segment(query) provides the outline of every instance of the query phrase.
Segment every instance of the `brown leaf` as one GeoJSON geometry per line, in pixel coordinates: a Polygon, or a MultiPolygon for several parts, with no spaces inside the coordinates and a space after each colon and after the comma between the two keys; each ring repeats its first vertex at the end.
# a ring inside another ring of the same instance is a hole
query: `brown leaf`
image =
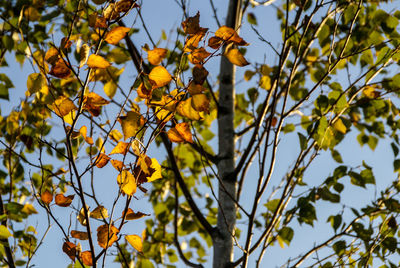
{"type": "Polygon", "coordinates": [[[208,112],[209,108],[209,104],[210,102],[206,95],[204,94],[196,94],[192,96],[192,101],[191,103],[193,108],[197,111],[202,112],[200,111],[208,112]]]}
{"type": "Polygon", "coordinates": [[[61,49],[65,50],[70,48],[72,45],[72,41],[66,37],[63,37],[60,44],[60,49],[61,49]]]}
{"type": "Polygon", "coordinates": [[[114,3],[110,3],[106,9],[104,10],[103,15],[107,20],[114,20],[118,18],[119,16],[119,12],[117,12],[116,7],[114,3]]]}
{"type": "Polygon", "coordinates": [[[98,157],[96,163],[95,161],[96,167],[101,168],[102,168],[109,162],[110,158],[109,156],[103,153],[100,153],[98,157]]]}
{"type": "Polygon", "coordinates": [[[89,24],[90,27],[97,28],[106,28],[108,27],[106,18],[102,17],[95,13],[94,13],[90,15],[88,20],[89,24]]]}
{"type": "Polygon", "coordinates": [[[193,80],[195,84],[197,84],[202,85],[206,79],[208,75],[208,71],[201,65],[199,64],[195,66],[192,71],[193,76],[193,80]]]}
{"type": "Polygon", "coordinates": [[[65,207],[69,207],[72,202],[74,198],[74,195],[65,196],[62,194],[57,194],[55,197],[55,202],[58,206],[65,207]]]}
{"type": "Polygon", "coordinates": [[[101,107],[108,104],[110,102],[97,94],[93,92],[91,92],[85,96],[84,99],[84,109],[89,111],[92,115],[93,116],[98,116],[101,112],[101,107]]]}
{"type": "Polygon", "coordinates": [[[104,40],[108,43],[114,45],[118,44],[126,35],[130,30],[131,29],[127,27],[117,26],[119,27],[114,27],[112,30],[107,33],[104,40]]]}
{"type": "Polygon", "coordinates": [[[72,230],[70,233],[71,233],[71,237],[81,240],[88,240],[88,233],[86,232],[72,230]]]}
{"type": "Polygon", "coordinates": [[[144,83],[141,83],[137,89],[137,93],[140,98],[146,99],[150,99],[152,96],[153,89],[151,88],[147,89],[144,83]]]}
{"type": "Polygon", "coordinates": [[[104,69],[110,66],[111,64],[105,59],[101,56],[95,54],[91,54],[88,59],[86,64],[87,64],[88,67],[93,68],[97,68],[104,69]]]}
{"type": "Polygon", "coordinates": [[[73,262],[74,260],[75,262],[76,252],[76,245],[70,242],[64,242],[62,248],[63,252],[67,254],[73,262]]]}
{"type": "Polygon", "coordinates": [[[130,9],[135,7],[139,7],[136,2],[137,1],[131,0],[121,0],[116,3],[116,7],[115,8],[117,12],[122,13],[128,12],[130,9]]]}
{"type": "Polygon", "coordinates": [[[65,61],[61,58],[56,61],[56,62],[52,67],[49,73],[50,74],[58,78],[64,79],[70,76],[71,72],[70,68],[66,65],[65,61]]]}
{"type": "Polygon", "coordinates": [[[212,54],[208,52],[202,47],[200,48],[194,49],[192,53],[188,55],[188,58],[191,63],[196,64],[203,63],[205,59],[209,57],[212,54]]]}
{"type": "Polygon", "coordinates": [[[102,225],[97,228],[97,238],[99,246],[105,249],[111,246],[114,242],[118,240],[118,236],[116,235],[120,232],[119,231],[115,226],[104,224],[106,225],[102,225]]]}
{"type": "Polygon", "coordinates": [[[52,202],[53,198],[53,194],[50,191],[46,190],[45,191],[41,193],[41,201],[47,205],[48,205],[52,202]]]}
{"type": "Polygon", "coordinates": [[[199,21],[200,14],[198,11],[197,14],[195,16],[187,18],[186,20],[182,22],[182,26],[185,33],[188,34],[195,34],[200,30],[199,21]]]}
{"type": "Polygon", "coordinates": [[[208,46],[214,49],[218,49],[222,44],[223,43],[223,39],[222,39],[218,37],[214,36],[214,37],[209,38],[208,42],[208,46]]]}
{"type": "Polygon", "coordinates": [[[128,208],[128,209],[125,216],[125,220],[134,220],[139,219],[146,216],[150,216],[150,214],[146,214],[138,211],[139,212],[135,212],[130,208],[128,208]]]}
{"type": "Polygon", "coordinates": [[[59,57],[59,53],[57,49],[53,47],[52,47],[46,52],[45,57],[45,61],[53,65],[58,61],[59,57]]]}
{"type": "Polygon", "coordinates": [[[129,150],[129,143],[127,143],[120,141],[113,149],[110,154],[110,155],[113,154],[121,154],[125,155],[129,150]]]}
{"type": "Polygon", "coordinates": [[[81,253],[81,257],[83,264],[89,266],[93,266],[93,263],[91,251],[85,251],[81,253]]]}

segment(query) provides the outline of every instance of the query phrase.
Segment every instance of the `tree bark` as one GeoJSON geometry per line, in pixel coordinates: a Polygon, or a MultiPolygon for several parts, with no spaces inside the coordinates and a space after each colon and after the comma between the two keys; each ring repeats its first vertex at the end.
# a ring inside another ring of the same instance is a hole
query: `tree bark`
{"type": "MultiPolygon", "coordinates": [[[[222,56],[220,65],[219,84],[220,82],[219,95],[218,120],[218,143],[219,149],[218,156],[219,160],[217,165],[219,178],[218,202],[218,206],[217,226],[220,236],[214,238],[214,247],[213,268],[219,268],[229,266],[233,259],[233,247],[234,239],[233,239],[236,220],[237,207],[235,200],[237,188],[237,177],[235,174],[235,144],[234,121],[235,85],[235,66],[222,56]]],[[[227,13],[226,26],[233,28],[238,31],[241,22],[242,14],[242,0],[230,0],[227,13]]]]}

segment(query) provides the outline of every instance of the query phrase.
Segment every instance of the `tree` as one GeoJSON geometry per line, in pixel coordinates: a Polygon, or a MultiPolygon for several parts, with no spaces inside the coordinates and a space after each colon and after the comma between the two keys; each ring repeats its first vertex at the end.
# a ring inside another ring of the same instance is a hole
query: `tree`
{"type": "Polygon", "coordinates": [[[164,32],[156,42],[148,28],[153,25],[140,12],[147,4],[130,0],[56,1],[18,0],[0,2],[2,22],[1,65],[4,69],[13,59],[32,70],[27,77],[26,90],[17,107],[13,82],[5,73],[0,75],[0,96],[4,103],[0,125],[0,151],[2,155],[0,209],[0,253],[2,265],[11,267],[31,265],[52,226],[56,226],[61,252],[77,267],[110,265],[109,258],[124,267],[151,267],[179,262],[192,267],[201,267],[212,260],[213,267],[266,266],[272,262],[262,257],[277,246],[290,246],[307,226],[325,233],[311,238],[313,243],[304,243],[303,250],[276,264],[285,267],[356,267],[397,267],[399,200],[400,187],[397,173],[400,169],[397,98],[400,81],[396,68],[400,59],[398,23],[400,13],[379,1],[346,0],[336,1],[315,0],[271,1],[266,2],[230,0],[224,24],[219,16],[219,5],[209,0],[215,19],[214,28],[202,28],[206,14],[189,9],[187,1],[177,1],[176,14],[182,14],[181,24],[169,36],[164,32]],[[374,170],[379,162],[367,162],[364,155],[349,155],[345,147],[354,148],[354,140],[374,151],[379,142],[393,151],[394,159],[387,156],[386,162],[393,161],[393,178],[387,186],[379,174],[375,180],[374,170]],[[273,7],[280,25],[281,41],[272,40],[266,33],[262,12],[273,7]],[[346,203],[348,193],[356,192],[359,187],[369,195],[361,205],[346,203]],[[39,233],[31,224],[34,214],[46,215],[47,228],[39,233]],[[137,206],[139,193],[146,194],[154,209],[146,212],[137,206]],[[316,174],[312,169],[316,159],[329,156],[332,161],[316,174]],[[253,43],[262,44],[256,54],[268,57],[252,57],[253,43]],[[139,44],[134,35],[145,36],[150,44],[139,44]],[[142,234],[137,227],[144,222],[146,226],[142,234]]]}

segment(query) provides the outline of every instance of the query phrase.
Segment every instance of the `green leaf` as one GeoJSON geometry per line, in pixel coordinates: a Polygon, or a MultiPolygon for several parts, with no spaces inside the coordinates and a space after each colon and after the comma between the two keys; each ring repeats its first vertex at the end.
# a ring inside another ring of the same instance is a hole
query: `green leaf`
{"type": "Polygon", "coordinates": [[[342,216],[340,214],[333,216],[329,216],[328,218],[328,222],[330,222],[332,227],[335,231],[336,233],[336,231],[340,226],[342,222],[342,216]]]}
{"type": "Polygon", "coordinates": [[[12,237],[12,235],[6,226],[2,225],[0,225],[0,239],[8,239],[11,235],[12,237]]]}
{"type": "Polygon", "coordinates": [[[291,124],[286,124],[282,129],[283,132],[285,133],[289,133],[294,131],[295,129],[295,125],[290,123],[291,124]]]}
{"type": "Polygon", "coordinates": [[[340,256],[344,254],[346,247],[346,242],[343,240],[339,240],[341,241],[338,241],[333,244],[333,248],[335,252],[338,256],[340,256]]]}
{"type": "Polygon", "coordinates": [[[289,246],[292,239],[293,239],[294,233],[293,229],[289,227],[284,227],[278,231],[278,234],[281,239],[289,246]]]}
{"type": "Polygon", "coordinates": [[[307,148],[307,139],[303,134],[299,133],[297,133],[299,138],[300,148],[302,150],[306,150],[307,148]]]}
{"type": "Polygon", "coordinates": [[[331,152],[332,157],[335,161],[339,163],[343,163],[342,157],[341,156],[339,152],[339,151],[332,149],[331,152]]]}
{"type": "Polygon", "coordinates": [[[248,13],[247,16],[247,20],[250,24],[255,25],[257,25],[257,19],[255,15],[253,14],[255,13],[248,13]]]}
{"type": "Polygon", "coordinates": [[[274,213],[278,206],[280,201],[280,199],[275,199],[271,200],[263,206],[266,206],[268,210],[272,212],[273,213],[274,213]]]}

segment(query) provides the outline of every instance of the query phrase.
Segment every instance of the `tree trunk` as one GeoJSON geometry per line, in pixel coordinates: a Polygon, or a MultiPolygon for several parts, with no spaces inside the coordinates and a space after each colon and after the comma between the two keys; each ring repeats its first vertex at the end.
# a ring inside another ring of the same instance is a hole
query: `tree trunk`
{"type": "MultiPolygon", "coordinates": [[[[218,123],[218,128],[219,150],[218,154],[219,160],[217,167],[220,180],[219,183],[218,199],[219,206],[217,220],[217,226],[220,236],[214,238],[214,250],[213,267],[216,268],[226,267],[233,259],[233,238],[235,226],[237,209],[235,201],[237,186],[237,176],[234,175],[235,163],[235,154],[234,114],[235,92],[235,66],[224,57],[221,57],[219,81],[220,85],[219,92],[218,123]]],[[[241,22],[242,12],[242,0],[230,0],[227,14],[226,25],[227,26],[238,30],[241,22]]]]}

